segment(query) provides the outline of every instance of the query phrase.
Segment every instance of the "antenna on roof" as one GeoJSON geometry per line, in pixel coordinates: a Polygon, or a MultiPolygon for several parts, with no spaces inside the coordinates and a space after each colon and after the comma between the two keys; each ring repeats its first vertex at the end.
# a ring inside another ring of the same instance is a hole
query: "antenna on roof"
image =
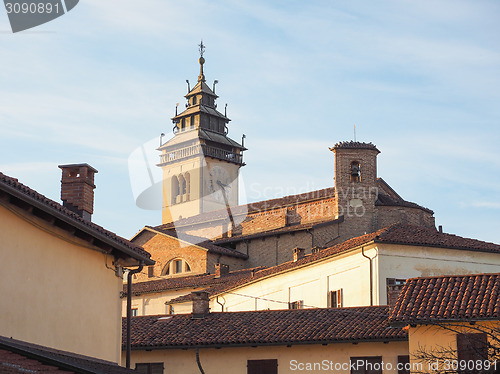
{"type": "Polygon", "coordinates": [[[356,142],[356,126],[354,123],[354,142],[356,142]]]}
{"type": "Polygon", "coordinates": [[[227,117],[227,102],[225,105],[225,112],[224,116],[227,117]]]}

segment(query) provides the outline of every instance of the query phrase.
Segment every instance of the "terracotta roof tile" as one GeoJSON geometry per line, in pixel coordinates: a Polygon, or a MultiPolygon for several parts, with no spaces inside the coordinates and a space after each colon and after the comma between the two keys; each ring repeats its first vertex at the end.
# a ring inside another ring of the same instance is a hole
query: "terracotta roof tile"
{"type": "Polygon", "coordinates": [[[267,311],[210,313],[202,319],[192,319],[190,314],[166,316],[153,316],[133,317],[131,325],[131,340],[133,349],[148,348],[180,348],[218,346],[243,346],[247,345],[329,343],[373,341],[407,340],[406,332],[398,328],[389,328],[388,319],[388,306],[333,309],[265,310],[267,311]]]}
{"type": "Polygon", "coordinates": [[[260,238],[264,237],[301,231],[313,228],[324,226],[335,223],[344,221],[342,217],[338,219],[329,219],[313,222],[308,223],[289,226],[282,227],[277,229],[255,233],[239,235],[228,238],[217,239],[212,242],[215,244],[223,244],[236,242],[244,240],[248,240],[256,238],[260,238]]]}
{"type": "Polygon", "coordinates": [[[476,274],[474,275],[448,276],[415,278],[407,280],[403,288],[391,315],[391,323],[419,323],[444,321],[500,319],[500,274],[476,274]]]}
{"type": "Polygon", "coordinates": [[[375,145],[370,142],[370,143],[359,142],[355,141],[345,141],[343,142],[339,142],[334,145],[330,150],[341,149],[371,149],[377,151],[379,154],[380,152],[376,147],[375,145]]]}
{"type": "MultiPolygon", "coordinates": [[[[462,237],[450,234],[441,233],[434,229],[397,223],[372,233],[350,239],[329,248],[324,249],[317,253],[304,256],[303,258],[295,262],[291,261],[275,266],[256,271],[254,276],[251,280],[243,279],[236,279],[223,284],[214,285],[207,289],[210,295],[216,295],[226,291],[240,286],[250,281],[254,281],[259,279],[324,259],[371,242],[375,243],[400,244],[414,246],[424,246],[499,253],[500,255],[500,245],[462,237]]],[[[190,295],[184,295],[169,301],[172,303],[177,303],[191,300],[190,295]]]]}
{"type": "Polygon", "coordinates": [[[115,363],[69,352],[54,349],[21,341],[10,338],[0,337],[0,372],[5,373],[38,372],[63,373],[127,374],[135,373],[135,371],[124,368],[115,363]]]}
{"type": "Polygon", "coordinates": [[[112,232],[107,230],[100,226],[84,219],[77,214],[69,210],[58,203],[50,199],[21,183],[16,179],[8,176],[0,172],[0,190],[12,196],[40,209],[54,217],[58,218],[71,225],[82,229],[91,235],[95,235],[98,240],[107,240],[107,244],[110,244],[118,250],[138,260],[142,260],[149,265],[154,264],[154,261],[150,259],[150,254],[141,247],[136,245],[112,232]]]}
{"type": "Polygon", "coordinates": [[[404,200],[391,197],[385,194],[379,193],[377,199],[375,203],[376,206],[397,206],[413,208],[420,209],[426,211],[427,213],[434,214],[434,212],[430,209],[424,207],[415,203],[404,200]]]}
{"type": "MultiPolygon", "coordinates": [[[[181,233],[180,239],[185,241],[196,245],[205,249],[211,253],[215,253],[238,258],[247,259],[249,256],[234,249],[222,247],[215,244],[210,240],[205,238],[200,237],[191,235],[185,233],[181,233]]],[[[161,226],[154,227],[146,226],[146,229],[151,229],[172,237],[177,238],[179,237],[178,233],[172,229],[166,229],[161,226]]]]}
{"type": "MultiPolygon", "coordinates": [[[[179,277],[175,277],[152,281],[138,282],[132,284],[132,292],[134,295],[138,295],[146,293],[152,293],[175,289],[207,287],[212,285],[221,284],[241,279],[251,279],[254,272],[262,269],[265,267],[258,267],[256,268],[233,271],[216,278],[214,274],[202,274],[179,277]]],[[[127,292],[127,285],[124,283],[122,296],[126,296],[127,292]]]]}

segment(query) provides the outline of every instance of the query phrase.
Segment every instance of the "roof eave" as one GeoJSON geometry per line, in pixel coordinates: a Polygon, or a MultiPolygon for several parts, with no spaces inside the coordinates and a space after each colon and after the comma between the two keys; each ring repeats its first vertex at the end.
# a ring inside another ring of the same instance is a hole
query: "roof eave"
{"type": "Polygon", "coordinates": [[[126,246],[111,239],[105,235],[89,227],[83,223],[37,200],[32,198],[10,186],[2,183],[0,187],[3,191],[51,215],[55,218],[72,226],[112,247],[134,259],[147,265],[153,265],[155,262],[148,257],[142,256],[126,246]]]}

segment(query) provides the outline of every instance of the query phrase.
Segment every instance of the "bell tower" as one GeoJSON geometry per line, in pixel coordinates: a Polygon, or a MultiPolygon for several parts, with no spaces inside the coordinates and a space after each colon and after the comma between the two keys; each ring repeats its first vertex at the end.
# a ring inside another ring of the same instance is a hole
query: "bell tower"
{"type": "Polygon", "coordinates": [[[174,137],[157,149],[161,152],[159,165],[163,170],[163,189],[162,222],[164,224],[203,213],[232,206],[238,205],[238,176],[240,167],[244,166],[243,157],[244,146],[228,137],[228,128],[229,118],[217,110],[215,87],[218,81],[214,81],[212,89],[207,85],[204,73],[205,58],[203,56],[205,47],[202,41],[199,46],[200,56],[199,60],[200,71],[196,85],[191,89],[188,81],[188,92],[185,96],[186,100],[186,109],[179,114],[177,109],[174,117],[172,117],[174,137]]]}
{"type": "Polygon", "coordinates": [[[380,152],[374,144],[360,142],[351,141],[347,142],[340,142],[330,149],[335,153],[335,192],[337,200],[336,213],[337,216],[343,216],[345,222],[350,221],[345,227],[353,230],[352,237],[375,231],[374,230],[375,203],[378,195],[377,184],[377,156],[380,152]]]}

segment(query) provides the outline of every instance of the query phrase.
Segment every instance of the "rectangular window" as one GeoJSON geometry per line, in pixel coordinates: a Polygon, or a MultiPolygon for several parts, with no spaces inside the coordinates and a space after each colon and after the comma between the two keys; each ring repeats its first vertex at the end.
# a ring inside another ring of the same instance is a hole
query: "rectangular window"
{"type": "Polygon", "coordinates": [[[303,300],[297,300],[299,301],[290,302],[289,305],[289,309],[303,309],[303,300]]]}
{"type": "Polygon", "coordinates": [[[163,374],[164,372],[164,363],[162,362],[160,363],[137,363],[135,369],[137,373],[142,374],[163,374]]]}
{"type": "Polygon", "coordinates": [[[247,360],[247,374],[278,374],[278,363],[277,359],[268,359],[264,360],[247,360]]]}
{"type": "Polygon", "coordinates": [[[374,356],[370,357],[350,357],[351,370],[351,374],[382,374],[382,356],[374,356]]]}
{"type": "Polygon", "coordinates": [[[133,318],[134,317],[138,315],[138,308],[132,308],[131,310],[133,318]]]}
{"type": "Polygon", "coordinates": [[[398,374],[410,374],[410,362],[409,355],[401,355],[403,356],[398,356],[398,374]]]}
{"type": "MultiPolygon", "coordinates": [[[[475,369],[473,362],[478,361],[484,361],[488,359],[488,350],[487,333],[468,333],[466,334],[457,334],[457,354],[459,363],[464,361],[466,366],[471,361],[470,368],[475,369]]],[[[474,370],[467,370],[463,371],[459,371],[459,373],[474,373],[479,372],[474,370]]]]}
{"type": "Polygon", "coordinates": [[[342,308],[343,306],[343,289],[338,289],[340,290],[330,291],[328,294],[328,307],[331,308],[342,308]]]}
{"type": "Polygon", "coordinates": [[[148,266],[148,277],[150,278],[154,277],[154,266],[148,266]]]}

